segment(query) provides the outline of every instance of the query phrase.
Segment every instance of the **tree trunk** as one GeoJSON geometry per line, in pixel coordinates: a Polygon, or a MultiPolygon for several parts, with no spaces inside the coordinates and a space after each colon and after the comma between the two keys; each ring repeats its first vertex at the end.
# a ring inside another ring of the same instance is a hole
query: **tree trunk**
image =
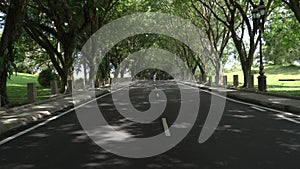
{"type": "Polygon", "coordinates": [[[61,77],[61,87],[60,92],[64,94],[70,91],[70,87],[72,86],[68,86],[68,80],[72,80],[73,72],[73,54],[72,52],[66,52],[65,50],[65,56],[64,54],[65,62],[65,63],[62,68],[62,71],[59,72],[59,76],[61,77]]]}
{"type": "Polygon", "coordinates": [[[115,66],[114,78],[117,78],[119,74],[120,70],[121,69],[119,69],[116,67],[115,66]]]}
{"type": "Polygon", "coordinates": [[[236,33],[232,31],[232,37],[237,51],[239,55],[242,68],[244,77],[244,82],[242,87],[247,87],[248,85],[248,79],[250,78],[251,66],[251,64],[249,67],[249,58],[250,60],[253,55],[248,57],[247,59],[247,53],[243,47],[243,41],[240,39],[238,37],[236,33]]]}
{"type": "Polygon", "coordinates": [[[12,0],[14,1],[10,1],[10,3],[7,15],[5,21],[5,25],[0,44],[0,60],[2,61],[0,67],[0,84],[1,106],[8,104],[7,87],[7,73],[9,73],[7,69],[9,65],[9,64],[14,62],[13,48],[13,44],[17,41],[20,35],[20,31],[22,27],[23,23],[23,19],[26,9],[27,4],[27,0],[12,0]]]}
{"type": "Polygon", "coordinates": [[[251,74],[251,68],[250,68],[246,66],[242,66],[242,68],[244,76],[244,82],[243,87],[247,87],[250,85],[248,84],[251,74]]]}
{"type": "Polygon", "coordinates": [[[203,79],[201,79],[204,84],[207,80],[207,78],[205,70],[203,67],[199,66],[199,67],[201,74],[201,78],[203,79]]]}
{"type": "MultiPolygon", "coordinates": [[[[120,74],[122,79],[123,78],[124,78],[125,73],[125,69],[121,69],[120,74]]],[[[130,72],[133,74],[135,74],[135,72],[130,72]]]]}
{"type": "Polygon", "coordinates": [[[83,65],[83,75],[84,73],[83,84],[85,85],[83,85],[85,89],[87,82],[88,84],[87,71],[87,64],[84,60],[83,65]]]}
{"type": "Polygon", "coordinates": [[[0,80],[0,86],[1,84],[0,89],[1,105],[3,106],[8,104],[7,88],[6,83],[7,85],[7,73],[8,72],[4,71],[1,73],[0,80]]]}
{"type": "Polygon", "coordinates": [[[298,0],[288,0],[290,1],[285,0],[284,1],[291,9],[294,13],[296,18],[300,24],[300,1],[298,0]]]}
{"type": "Polygon", "coordinates": [[[73,76],[72,71],[73,73],[72,68],[72,66],[68,65],[69,66],[66,66],[62,69],[64,70],[63,72],[65,73],[61,74],[60,73],[61,81],[61,88],[60,92],[64,94],[70,91],[72,90],[70,90],[72,86],[68,86],[68,80],[73,80],[72,78],[73,76]]]}
{"type": "Polygon", "coordinates": [[[66,73],[63,71],[64,72],[59,73],[60,79],[61,77],[61,82],[60,93],[65,93],[67,90],[67,81],[68,77],[66,73]]]}
{"type": "Polygon", "coordinates": [[[90,84],[94,81],[95,77],[95,68],[94,64],[89,64],[89,69],[90,67],[89,74],[89,84],[90,84]]]}
{"type": "Polygon", "coordinates": [[[216,76],[215,81],[216,79],[216,85],[221,85],[221,84],[223,80],[223,74],[222,63],[221,59],[217,59],[219,60],[216,60],[216,76]]]}

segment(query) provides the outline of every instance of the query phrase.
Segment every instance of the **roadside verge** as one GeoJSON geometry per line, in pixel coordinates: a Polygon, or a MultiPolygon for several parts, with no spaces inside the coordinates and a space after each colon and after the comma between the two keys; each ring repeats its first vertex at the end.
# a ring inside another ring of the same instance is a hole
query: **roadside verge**
{"type": "Polygon", "coordinates": [[[281,97],[277,95],[276,96],[255,92],[251,92],[237,89],[221,87],[207,86],[205,85],[192,83],[188,82],[184,82],[184,84],[191,85],[189,86],[197,87],[203,90],[211,91],[215,91],[226,92],[226,97],[258,105],[278,110],[290,112],[296,114],[300,114],[300,99],[298,99],[290,97],[285,97],[283,96],[281,97]]]}
{"type": "MultiPolygon", "coordinates": [[[[64,110],[73,108],[75,104],[82,104],[88,101],[94,99],[90,95],[84,94],[86,92],[79,91],[75,93],[79,96],[81,92],[83,97],[72,97],[72,94],[61,96],[44,101],[31,104],[13,108],[5,110],[5,109],[1,110],[0,119],[0,136],[22,127],[26,126],[43,119],[56,113],[57,112],[64,110]]],[[[95,96],[98,97],[109,92],[108,88],[104,88],[95,91],[95,96]]]]}

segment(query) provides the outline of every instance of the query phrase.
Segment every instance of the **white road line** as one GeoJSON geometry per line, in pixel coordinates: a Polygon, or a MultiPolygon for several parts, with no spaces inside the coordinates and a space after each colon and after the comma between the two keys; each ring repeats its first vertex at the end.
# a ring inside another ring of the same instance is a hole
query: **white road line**
{"type": "Polygon", "coordinates": [[[171,133],[170,133],[166,118],[162,118],[162,123],[164,128],[165,134],[168,138],[169,137],[171,136],[171,133]]]}
{"type": "Polygon", "coordinates": [[[35,129],[45,125],[50,122],[55,120],[73,111],[90,103],[106,96],[113,93],[121,90],[127,87],[123,87],[119,89],[109,93],[102,95],[99,97],[82,104],[67,111],[56,116],[50,118],[45,121],[31,127],[16,134],[9,137],[5,139],[0,141],[0,146],[4,144],[21,136],[35,129]]]}
{"type": "Polygon", "coordinates": [[[275,116],[283,119],[286,120],[287,120],[294,123],[300,124],[300,121],[295,120],[291,118],[286,117],[283,115],[279,115],[281,114],[275,116]]]}
{"type": "Polygon", "coordinates": [[[253,106],[251,106],[251,108],[262,112],[265,112],[266,110],[253,106]]]}
{"type": "MultiPolygon", "coordinates": [[[[290,118],[284,116],[284,115],[291,114],[290,112],[283,111],[270,108],[257,105],[249,103],[247,103],[245,102],[232,99],[225,96],[220,95],[212,92],[201,89],[197,87],[187,85],[183,83],[181,83],[182,85],[192,88],[197,89],[203,92],[211,94],[225,99],[233,102],[246,105],[254,107],[261,109],[264,109],[266,112],[266,110],[278,113],[279,113],[283,114],[278,117],[295,123],[300,124],[300,122],[290,118]]],[[[294,115],[292,116],[296,116],[298,115],[294,115]]]]}
{"type": "Polygon", "coordinates": [[[296,118],[300,118],[300,115],[290,113],[286,112],[285,114],[284,112],[284,115],[291,116],[296,118]]]}

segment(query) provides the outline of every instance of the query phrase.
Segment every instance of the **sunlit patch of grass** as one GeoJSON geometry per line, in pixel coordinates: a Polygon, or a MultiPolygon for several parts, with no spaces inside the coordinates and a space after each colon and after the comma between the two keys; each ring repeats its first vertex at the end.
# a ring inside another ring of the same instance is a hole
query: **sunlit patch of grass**
{"type": "MultiPolygon", "coordinates": [[[[294,96],[300,96],[300,81],[283,81],[279,81],[279,79],[298,79],[300,80],[300,67],[298,66],[266,66],[265,69],[265,74],[267,77],[267,91],[270,93],[287,95],[294,96]]],[[[224,74],[228,76],[228,83],[229,85],[233,85],[233,75],[238,75],[239,77],[240,86],[242,86],[244,81],[243,78],[243,72],[241,71],[237,71],[233,72],[226,73],[224,74]]],[[[257,79],[259,70],[260,69],[257,68],[253,69],[255,73],[254,76],[254,82],[256,89],[258,83],[257,79]]]]}
{"type": "Polygon", "coordinates": [[[27,84],[30,83],[36,83],[37,87],[38,100],[43,100],[48,99],[51,93],[50,89],[45,88],[39,85],[39,84],[37,80],[38,76],[36,75],[25,74],[21,73],[17,73],[17,74],[11,76],[9,80],[8,78],[7,89],[8,95],[10,103],[13,105],[19,105],[24,104],[28,102],[27,97],[27,84]]]}

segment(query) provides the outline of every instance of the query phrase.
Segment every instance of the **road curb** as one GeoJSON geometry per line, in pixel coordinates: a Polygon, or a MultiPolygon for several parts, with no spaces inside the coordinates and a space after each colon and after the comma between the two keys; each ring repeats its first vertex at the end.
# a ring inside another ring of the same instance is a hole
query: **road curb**
{"type": "MultiPolygon", "coordinates": [[[[226,97],[233,99],[234,99],[255,104],[266,107],[279,110],[284,111],[290,112],[296,114],[300,114],[300,108],[295,107],[287,105],[273,103],[256,100],[257,99],[248,98],[233,94],[233,92],[226,92],[226,97]]],[[[201,86],[199,87],[198,84],[185,83],[183,84],[187,84],[191,86],[200,88],[200,89],[208,91],[213,91],[213,89],[209,88],[212,86],[201,86]]],[[[231,89],[243,92],[250,92],[256,94],[261,94],[265,95],[267,94],[263,93],[251,91],[240,90],[236,88],[231,88],[224,88],[226,89],[231,89]]],[[[280,97],[281,96],[271,94],[270,96],[280,97]]],[[[282,96],[282,98],[286,98],[293,99],[292,97],[288,97],[282,96]]]]}
{"type": "Polygon", "coordinates": [[[73,94],[68,94],[66,95],[61,95],[55,96],[45,100],[38,101],[31,103],[30,103],[23,105],[15,107],[9,108],[0,108],[0,112],[1,111],[8,113],[23,109],[31,107],[36,105],[40,105],[41,104],[50,102],[54,100],[59,99],[66,97],[69,97],[73,94]]]}
{"type": "MultiPolygon", "coordinates": [[[[73,108],[73,106],[78,104],[82,104],[89,101],[93,99],[92,97],[88,96],[89,97],[82,98],[79,100],[73,100],[73,103],[69,103],[62,105],[57,106],[47,111],[42,111],[30,114],[26,115],[28,116],[23,116],[19,118],[11,119],[11,122],[7,124],[0,123],[0,136],[4,135],[13,131],[17,130],[22,127],[24,127],[31,124],[48,117],[55,114],[57,112],[73,108]]],[[[49,103],[52,101],[59,99],[71,97],[73,96],[70,94],[68,95],[63,96],[65,97],[61,97],[49,100],[42,103],[37,104],[37,103],[24,106],[21,107],[23,108],[16,108],[13,110],[7,112],[10,112],[30,107],[34,105],[37,105],[45,103],[49,103]]],[[[105,90],[98,91],[98,94],[96,91],[96,97],[109,93],[109,90],[105,89],[105,90]]]]}
{"type": "Polygon", "coordinates": [[[255,104],[266,107],[279,110],[284,111],[290,112],[296,114],[300,114],[300,110],[299,108],[287,105],[285,105],[273,103],[268,102],[260,101],[253,99],[242,97],[232,94],[229,92],[227,93],[227,97],[234,99],[236,99],[242,101],[248,102],[254,104],[255,104]]]}

